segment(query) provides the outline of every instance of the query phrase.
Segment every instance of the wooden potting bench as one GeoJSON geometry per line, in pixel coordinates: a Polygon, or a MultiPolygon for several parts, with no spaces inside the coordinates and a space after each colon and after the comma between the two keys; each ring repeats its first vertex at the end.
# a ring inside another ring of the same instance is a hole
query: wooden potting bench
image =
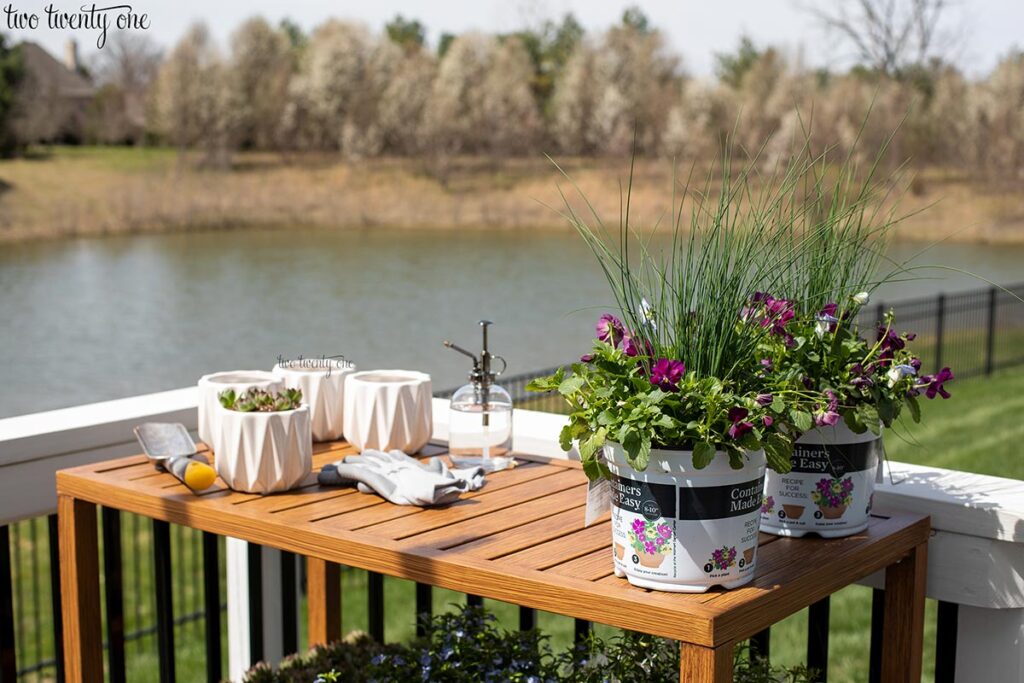
{"type": "MultiPolygon", "coordinates": [[[[587,484],[578,462],[526,457],[516,469],[491,474],[484,488],[445,508],[430,509],[396,506],[352,489],[319,487],[313,475],[299,490],[267,496],[236,493],[219,483],[201,495],[194,495],[169,474],[157,472],[142,455],[58,471],[57,480],[66,675],[71,682],[103,681],[103,651],[100,604],[96,504],[296,553],[308,557],[309,642],[325,642],[340,636],[339,564],[673,639],[681,642],[681,680],[690,683],[724,683],[732,680],[733,645],[793,613],[879,570],[886,569],[882,662],[882,681],[918,683],[921,669],[928,518],[915,515],[873,517],[868,531],[842,540],[784,539],[761,534],[756,578],[744,588],[693,595],[654,592],[637,588],[613,575],[609,520],[583,527],[587,484]]],[[[314,469],[353,451],[344,443],[315,445],[314,469]]]]}

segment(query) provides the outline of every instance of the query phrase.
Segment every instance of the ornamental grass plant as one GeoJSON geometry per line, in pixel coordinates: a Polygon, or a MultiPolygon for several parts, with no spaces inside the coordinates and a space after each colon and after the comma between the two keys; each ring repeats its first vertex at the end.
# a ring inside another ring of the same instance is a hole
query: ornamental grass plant
{"type": "Polygon", "coordinates": [[[727,152],[698,185],[691,177],[674,185],[668,244],[656,237],[659,226],[640,228],[631,223],[632,174],[623,192],[617,231],[610,229],[579,190],[573,196],[587,208],[579,210],[564,192],[562,213],[590,247],[607,278],[620,317],[609,313],[600,317],[594,349],[570,368],[530,383],[534,391],[557,391],[570,403],[570,420],[560,436],[564,449],[578,442],[585,470],[592,479],[609,475],[599,454],[606,441],[620,442],[633,469],[646,469],[652,448],[691,450],[695,468],[705,468],[718,453],[724,453],[734,468],[742,468],[749,453],[764,449],[771,469],[788,472],[794,439],[814,425],[814,414],[833,400],[823,387],[808,385],[797,372],[778,372],[764,350],[780,343],[787,349],[797,341],[788,326],[854,285],[866,287],[875,276],[885,235],[898,220],[893,209],[882,209],[892,180],[877,178],[877,163],[862,173],[851,155],[834,163],[828,150],[814,155],[807,140],[793,155],[766,171],[757,153],[739,165],[727,152]],[[766,292],[786,292],[789,298],[775,298],[766,292]]]}

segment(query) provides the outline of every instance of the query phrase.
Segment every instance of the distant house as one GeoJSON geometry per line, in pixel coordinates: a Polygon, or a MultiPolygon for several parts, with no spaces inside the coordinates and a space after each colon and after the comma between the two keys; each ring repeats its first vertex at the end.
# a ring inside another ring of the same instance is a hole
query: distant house
{"type": "Polygon", "coordinates": [[[18,88],[17,103],[17,114],[13,123],[16,135],[22,143],[77,141],[83,137],[90,104],[97,90],[79,63],[77,45],[73,40],[68,40],[63,62],[59,61],[38,44],[26,41],[20,44],[24,68],[24,77],[18,88]]]}

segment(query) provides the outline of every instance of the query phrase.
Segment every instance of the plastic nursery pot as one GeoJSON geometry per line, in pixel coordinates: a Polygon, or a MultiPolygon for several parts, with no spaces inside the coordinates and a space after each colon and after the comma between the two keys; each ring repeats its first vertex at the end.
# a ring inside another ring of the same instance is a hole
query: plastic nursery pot
{"type": "Polygon", "coordinates": [[[705,469],[694,469],[691,451],[652,449],[648,470],[639,473],[628,465],[621,445],[612,443],[604,448],[612,475],[612,526],[615,573],[637,586],[660,591],[701,593],[716,585],[732,589],[748,582],[754,577],[760,516],[759,511],[764,483],[765,457],[762,451],[748,453],[743,469],[732,470],[726,455],[719,453],[705,469]],[[617,552],[620,546],[625,549],[620,558],[617,552]]]}
{"type": "Polygon", "coordinates": [[[284,387],[284,381],[270,372],[259,370],[243,370],[213,373],[201,377],[198,383],[198,432],[200,440],[214,448],[217,434],[217,410],[220,406],[219,394],[230,389],[239,395],[252,388],[275,392],[281,391],[284,387]]]}
{"type": "Polygon", "coordinates": [[[356,371],[354,365],[328,359],[324,360],[310,359],[313,364],[309,365],[299,362],[274,365],[273,374],[281,378],[287,388],[301,390],[304,404],[310,407],[312,434],[313,440],[318,442],[338,440],[343,437],[344,393],[347,376],[356,371]]]}
{"type": "Polygon", "coordinates": [[[372,370],[352,373],[347,376],[345,388],[343,429],[346,439],[359,450],[374,449],[386,451],[397,449],[409,454],[416,453],[425,446],[431,437],[433,426],[431,377],[423,372],[399,370],[372,370]]]}
{"type": "Polygon", "coordinates": [[[300,484],[311,472],[312,439],[309,409],[305,405],[293,410],[270,412],[245,412],[230,410],[218,405],[217,418],[220,426],[215,447],[215,469],[226,484],[234,490],[252,493],[269,493],[288,490],[300,484]]]}
{"type": "Polygon", "coordinates": [[[869,431],[856,435],[843,422],[834,426],[814,428],[797,440],[792,458],[792,471],[783,475],[768,470],[765,480],[765,491],[761,512],[761,530],[773,535],[799,537],[812,532],[826,538],[849,536],[867,528],[878,463],[883,452],[882,438],[869,431]]]}

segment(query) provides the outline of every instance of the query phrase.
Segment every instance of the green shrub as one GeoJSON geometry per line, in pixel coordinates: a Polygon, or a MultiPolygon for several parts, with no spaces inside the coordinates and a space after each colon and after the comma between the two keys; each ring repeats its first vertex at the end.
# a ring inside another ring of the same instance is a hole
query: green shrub
{"type": "MultiPolygon", "coordinates": [[[[475,683],[646,683],[650,681],[679,681],[679,649],[675,641],[627,631],[606,641],[595,635],[563,653],[553,654],[545,637],[537,631],[520,632],[500,630],[493,615],[478,607],[465,607],[461,612],[439,615],[428,621],[426,636],[408,645],[380,645],[359,631],[349,635],[344,640],[287,658],[277,670],[261,663],[247,673],[245,683],[384,683],[388,682],[475,683]]],[[[811,683],[814,675],[802,666],[789,669],[773,667],[744,648],[737,648],[734,679],[738,683],[811,683]]]]}

